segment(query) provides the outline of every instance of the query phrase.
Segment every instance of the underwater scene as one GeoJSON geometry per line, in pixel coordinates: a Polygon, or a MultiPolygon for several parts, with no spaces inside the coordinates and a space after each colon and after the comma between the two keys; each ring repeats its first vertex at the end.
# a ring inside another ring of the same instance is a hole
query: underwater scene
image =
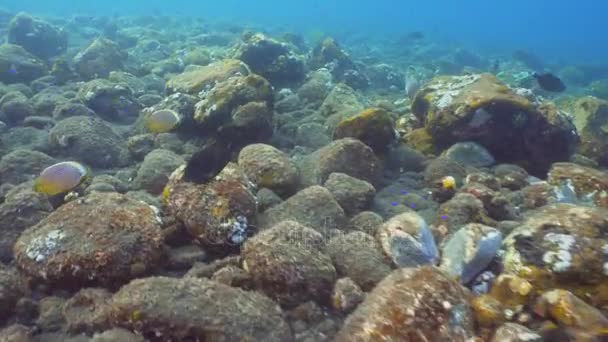
{"type": "Polygon", "coordinates": [[[0,342],[287,341],[376,341],[457,342],[608,341],[608,5],[601,1],[415,1],[364,0],[258,1],[128,0],[124,1],[2,0],[0,4],[0,342]]]}

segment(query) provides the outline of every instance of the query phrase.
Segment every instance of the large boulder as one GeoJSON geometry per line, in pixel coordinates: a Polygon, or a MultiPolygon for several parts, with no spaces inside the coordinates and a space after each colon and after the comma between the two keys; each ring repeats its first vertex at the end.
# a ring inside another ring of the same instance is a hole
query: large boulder
{"type": "Polygon", "coordinates": [[[592,96],[587,96],[568,103],[562,108],[573,116],[573,121],[580,136],[581,141],[579,146],[577,152],[591,159],[604,166],[608,165],[608,101],[603,100],[592,96]]]}
{"type": "Polygon", "coordinates": [[[134,97],[131,88],[124,84],[116,84],[110,81],[103,79],[96,79],[83,84],[78,93],[78,98],[98,115],[108,121],[125,124],[132,123],[139,117],[140,105],[134,97]]]}
{"type": "Polygon", "coordinates": [[[608,259],[606,254],[608,243],[608,214],[605,209],[586,207],[569,204],[553,204],[541,208],[512,231],[503,241],[503,248],[505,252],[503,256],[504,273],[518,275],[532,284],[534,293],[556,288],[566,289],[597,306],[608,304],[608,296],[604,290],[608,275],[608,259]]]}
{"type": "Polygon", "coordinates": [[[2,44],[0,47],[0,81],[7,84],[18,83],[28,83],[43,76],[48,72],[44,62],[28,52],[20,46],[12,44],[2,44]]]}
{"type": "Polygon", "coordinates": [[[268,228],[284,220],[291,220],[315,229],[326,236],[331,228],[343,229],[346,223],[346,217],[344,211],[335,199],[329,190],[320,186],[311,186],[300,191],[283,202],[270,208],[257,218],[261,227],[268,228]]]}
{"type": "Polygon", "coordinates": [[[573,198],[562,198],[561,201],[579,202],[592,202],[599,207],[608,208],[608,173],[603,171],[583,166],[573,163],[554,163],[549,171],[547,182],[555,187],[562,190],[561,192],[571,190],[573,198]]]}
{"type": "Polygon", "coordinates": [[[178,92],[195,95],[202,91],[212,87],[218,82],[222,82],[233,76],[246,76],[250,74],[248,66],[239,60],[230,59],[226,59],[201,67],[192,69],[172,77],[167,81],[166,86],[168,93],[174,93],[178,92]]]}
{"type": "Polygon", "coordinates": [[[167,207],[167,212],[172,215],[185,226],[186,230],[191,236],[210,248],[216,247],[223,251],[230,246],[238,246],[244,242],[250,232],[249,224],[256,212],[256,198],[251,189],[249,180],[235,164],[229,163],[212,181],[202,184],[192,183],[185,179],[184,174],[185,166],[177,168],[171,175],[162,195],[167,207]]]}
{"type": "Polygon", "coordinates": [[[13,258],[13,252],[12,247],[23,231],[30,227],[35,225],[53,211],[53,207],[46,196],[31,190],[19,191],[16,189],[7,194],[4,203],[0,204],[0,262],[10,262],[13,258]]]}
{"type": "Polygon", "coordinates": [[[202,100],[195,105],[194,119],[203,129],[216,132],[223,138],[237,144],[245,144],[262,140],[270,137],[273,132],[272,122],[274,101],[273,88],[267,80],[258,75],[252,74],[246,76],[236,76],[217,83],[201,96],[202,100]]]}
{"type": "Polygon", "coordinates": [[[427,267],[418,268],[405,268],[394,271],[378,284],[365,300],[346,320],[335,341],[339,342],[346,341],[465,341],[473,337],[473,319],[470,307],[468,303],[469,297],[467,290],[435,267],[427,267]]]}
{"type": "Polygon", "coordinates": [[[534,174],[543,175],[548,169],[552,162],[568,160],[576,145],[578,138],[575,127],[568,116],[559,111],[549,102],[538,104],[510,89],[490,74],[475,74],[462,76],[440,76],[433,79],[417,93],[412,104],[412,110],[428,131],[437,147],[444,148],[461,141],[474,141],[487,148],[499,162],[517,162],[534,174]]]}
{"type": "Polygon", "coordinates": [[[292,85],[304,79],[305,73],[303,58],[298,56],[291,51],[288,44],[280,42],[261,33],[257,33],[245,37],[244,41],[239,47],[236,53],[236,57],[246,63],[251,67],[252,71],[265,77],[274,85],[281,86],[292,85]]]}
{"type": "Polygon", "coordinates": [[[327,302],[337,275],[331,259],[323,250],[323,235],[312,229],[293,221],[283,221],[269,229],[263,231],[246,242],[242,250],[243,264],[245,269],[251,276],[259,289],[283,305],[292,306],[311,300],[327,302]]]}
{"type": "Polygon", "coordinates": [[[355,178],[366,181],[373,184],[377,182],[378,177],[380,173],[380,163],[378,159],[371,148],[360,141],[352,138],[346,138],[333,141],[328,145],[316,151],[301,161],[300,168],[302,185],[307,186],[318,184],[322,184],[329,178],[330,174],[336,172],[343,173],[355,178]]]}
{"type": "Polygon", "coordinates": [[[163,340],[238,341],[292,341],[293,337],[288,324],[284,321],[280,308],[270,299],[258,293],[245,291],[205,279],[191,278],[180,279],[163,277],[154,277],[135,280],[121,288],[111,299],[111,321],[116,325],[140,332],[145,336],[154,336],[163,340]]]}
{"type": "Polygon", "coordinates": [[[77,288],[90,284],[114,286],[144,274],[159,263],[162,252],[163,238],[158,210],[140,201],[133,200],[121,194],[96,192],[81,199],[67,203],[42,220],[37,225],[26,230],[16,242],[14,248],[15,258],[19,267],[25,274],[61,288],[77,288]]]}
{"type": "Polygon", "coordinates": [[[11,21],[8,28],[8,42],[12,44],[16,44],[21,46],[29,52],[38,57],[43,59],[47,59],[62,54],[67,50],[68,40],[68,33],[47,22],[35,17],[33,17],[25,13],[18,13],[11,21]]]}
{"type": "Polygon", "coordinates": [[[94,167],[111,167],[123,165],[125,164],[128,153],[124,139],[102,120],[96,117],[82,116],[74,116],[60,121],[51,130],[49,136],[50,145],[61,155],[74,158],[94,167]]]}
{"type": "Polygon", "coordinates": [[[123,68],[123,64],[126,59],[126,54],[122,52],[117,44],[112,41],[105,38],[98,38],[91,43],[88,47],[80,52],[74,57],[73,62],[76,71],[85,79],[91,79],[107,77],[111,71],[119,70],[123,68]]]}

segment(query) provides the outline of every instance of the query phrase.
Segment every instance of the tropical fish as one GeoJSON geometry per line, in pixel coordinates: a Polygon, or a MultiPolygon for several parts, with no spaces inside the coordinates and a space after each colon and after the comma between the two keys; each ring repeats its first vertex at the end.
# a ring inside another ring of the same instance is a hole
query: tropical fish
{"type": "Polygon", "coordinates": [[[146,129],[153,133],[164,133],[168,132],[172,130],[180,124],[181,119],[179,114],[173,110],[167,109],[162,110],[158,110],[150,114],[145,117],[144,122],[146,129]]]}
{"type": "Polygon", "coordinates": [[[79,163],[74,161],[68,161],[55,164],[44,169],[34,182],[34,191],[51,196],[68,192],[79,186],[88,176],[88,171],[86,167],[79,163]]]}
{"type": "Polygon", "coordinates": [[[441,179],[441,185],[443,189],[450,190],[454,190],[456,186],[456,181],[454,177],[450,176],[446,176],[441,179]]]}
{"type": "Polygon", "coordinates": [[[536,79],[540,87],[544,90],[552,92],[563,92],[566,88],[565,84],[561,80],[561,79],[554,75],[550,73],[546,73],[540,74],[535,72],[532,76],[536,79]]]}
{"type": "Polygon", "coordinates": [[[415,95],[418,91],[419,90],[421,85],[419,80],[418,78],[418,74],[413,66],[409,66],[406,75],[405,89],[407,96],[411,99],[413,99],[415,95]]]}

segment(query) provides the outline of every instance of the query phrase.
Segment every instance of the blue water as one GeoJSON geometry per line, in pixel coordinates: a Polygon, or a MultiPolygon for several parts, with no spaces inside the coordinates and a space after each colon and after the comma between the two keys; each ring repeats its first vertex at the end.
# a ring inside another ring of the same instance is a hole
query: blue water
{"type": "Polygon", "coordinates": [[[438,0],[415,1],[379,0],[325,0],[300,1],[276,0],[224,0],[220,1],[172,0],[125,0],[118,3],[114,1],[66,0],[3,0],[1,5],[11,10],[22,10],[63,16],[75,14],[156,14],[161,13],[172,16],[183,15],[198,16],[212,20],[225,20],[268,27],[286,27],[295,30],[317,30],[375,36],[394,34],[410,30],[420,30],[432,36],[485,52],[505,53],[520,48],[532,51],[547,60],[574,63],[601,63],[608,60],[607,30],[605,24],[608,20],[608,2],[593,0],[570,1],[566,0],[525,0],[497,1],[466,0],[460,1],[438,0]]]}

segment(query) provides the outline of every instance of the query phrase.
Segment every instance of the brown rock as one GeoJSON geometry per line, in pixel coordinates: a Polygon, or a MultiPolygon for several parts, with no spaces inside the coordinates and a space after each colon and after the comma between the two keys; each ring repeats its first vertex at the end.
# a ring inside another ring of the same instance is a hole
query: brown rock
{"type": "Polygon", "coordinates": [[[177,279],[162,277],[152,277],[135,280],[121,288],[111,299],[112,312],[110,317],[114,325],[141,332],[145,336],[152,336],[165,340],[245,341],[293,341],[289,327],[283,319],[281,310],[273,301],[256,292],[248,292],[208,280],[192,278],[177,279]]]}
{"type": "Polygon", "coordinates": [[[591,198],[595,204],[601,207],[608,208],[608,173],[595,169],[586,167],[572,163],[554,163],[551,168],[548,175],[548,183],[557,186],[561,185],[565,182],[570,181],[573,188],[577,195],[581,198],[591,198]]]}
{"type": "Polygon", "coordinates": [[[142,274],[158,264],[162,253],[162,242],[161,220],[155,208],[117,193],[95,193],[63,205],[35,226],[30,228],[24,232],[14,246],[15,258],[20,269],[30,276],[61,287],[77,288],[86,284],[102,284],[113,286],[142,274]]]}
{"type": "Polygon", "coordinates": [[[327,254],[330,255],[339,275],[348,277],[364,290],[369,291],[379,282],[387,276],[391,271],[391,267],[381,251],[380,246],[373,237],[363,232],[352,232],[345,235],[339,234],[331,239],[328,243],[325,249],[327,254]]]}
{"type": "Polygon", "coordinates": [[[244,63],[238,60],[227,59],[220,61],[174,76],[167,82],[166,87],[169,93],[173,93],[180,92],[195,95],[207,87],[211,87],[217,82],[224,81],[233,76],[239,75],[244,76],[249,75],[249,69],[244,63]]]}
{"type": "Polygon", "coordinates": [[[284,221],[258,234],[246,242],[241,252],[243,259],[243,268],[250,274],[258,288],[282,305],[291,306],[310,300],[315,300],[321,302],[328,302],[336,275],[336,271],[329,256],[322,252],[323,244],[323,236],[316,231],[293,221],[284,221]]]}
{"type": "Polygon", "coordinates": [[[434,267],[423,267],[421,268],[407,268],[394,271],[386,278],[369,294],[365,300],[346,320],[335,341],[375,341],[379,340],[404,341],[465,341],[473,336],[473,320],[468,302],[468,296],[467,291],[449,277],[434,267]]]}

